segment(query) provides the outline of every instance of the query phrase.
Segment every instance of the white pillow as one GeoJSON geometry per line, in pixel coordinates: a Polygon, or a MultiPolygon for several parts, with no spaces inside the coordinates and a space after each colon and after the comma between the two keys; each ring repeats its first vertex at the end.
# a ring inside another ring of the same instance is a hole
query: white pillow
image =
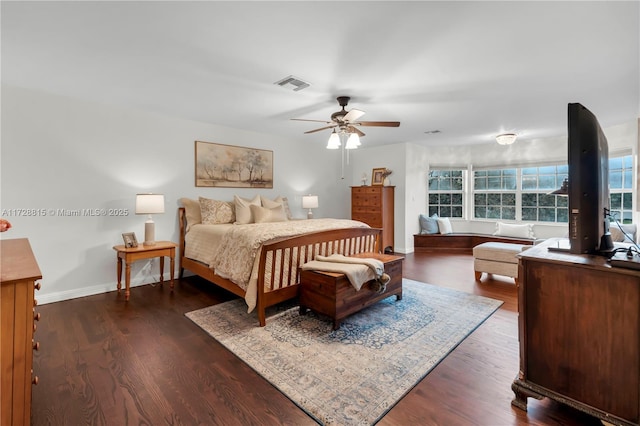
{"type": "Polygon", "coordinates": [[[252,200],[247,199],[234,195],[235,210],[235,214],[236,218],[235,224],[246,224],[254,222],[253,216],[250,207],[252,205],[261,206],[260,196],[256,195],[252,200]]]}
{"type": "Polygon", "coordinates": [[[187,221],[187,226],[185,232],[188,232],[191,226],[202,223],[200,201],[184,197],[179,200],[185,208],[185,213],[187,221]]]}
{"type": "Polygon", "coordinates": [[[262,196],[260,196],[261,202],[262,207],[273,208],[278,206],[282,206],[285,212],[286,218],[288,221],[292,218],[290,209],[289,207],[287,198],[279,196],[272,200],[262,196]]]}
{"type": "Polygon", "coordinates": [[[497,222],[496,225],[496,230],[493,235],[500,236],[514,237],[517,238],[534,239],[533,224],[512,224],[497,222]]]}
{"type": "Polygon", "coordinates": [[[275,207],[271,208],[263,207],[255,205],[250,205],[251,212],[252,212],[255,223],[259,223],[278,222],[287,221],[286,213],[283,206],[280,204],[275,207]]]}
{"type": "Polygon", "coordinates": [[[438,224],[439,233],[442,234],[451,234],[452,232],[452,227],[450,221],[448,217],[440,218],[440,217],[436,219],[438,224]]]}

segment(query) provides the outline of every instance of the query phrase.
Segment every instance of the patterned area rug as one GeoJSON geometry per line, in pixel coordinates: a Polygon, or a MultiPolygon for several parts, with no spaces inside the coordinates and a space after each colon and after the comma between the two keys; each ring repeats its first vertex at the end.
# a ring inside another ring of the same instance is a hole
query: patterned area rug
{"type": "Polygon", "coordinates": [[[327,425],[373,425],[390,409],[437,364],[501,305],[501,301],[404,279],[403,284],[403,299],[398,301],[392,296],[344,320],[340,329],[333,331],[331,319],[311,313],[301,316],[296,306],[277,309],[268,314],[266,327],[258,327],[256,313],[247,314],[244,300],[239,299],[187,313],[186,316],[235,354],[276,387],[318,422],[327,425]]]}

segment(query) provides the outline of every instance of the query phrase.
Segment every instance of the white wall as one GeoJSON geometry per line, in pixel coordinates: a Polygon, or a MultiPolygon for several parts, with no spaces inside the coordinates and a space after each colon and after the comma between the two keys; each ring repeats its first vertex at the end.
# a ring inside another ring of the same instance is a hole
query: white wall
{"type": "MultiPolygon", "coordinates": [[[[373,168],[386,168],[394,171],[389,177],[389,185],[394,186],[394,251],[405,253],[407,243],[405,233],[406,223],[405,225],[406,179],[406,144],[399,144],[371,147],[366,147],[366,141],[362,140],[364,146],[350,153],[351,173],[351,186],[358,186],[362,184],[361,178],[363,174],[367,174],[367,185],[371,185],[371,177],[373,168]]],[[[411,246],[414,244],[411,240],[411,246]]]]}
{"type": "MultiPolygon", "coordinates": [[[[1,239],[29,238],[44,277],[38,299],[42,303],[116,290],[116,256],[111,246],[122,244],[122,232],[135,232],[140,242],[144,235],[144,217],[133,214],[135,194],[141,192],[165,193],[166,214],[155,215],[156,239],[178,241],[177,207],[179,197],[204,197],[231,200],[234,194],[251,197],[258,193],[269,197],[288,196],[294,216],[307,217],[301,206],[301,196],[308,193],[318,194],[320,202],[316,217],[350,217],[348,182],[341,179],[340,161],[336,153],[314,145],[301,135],[300,140],[284,140],[271,136],[94,103],[3,85],[1,95],[2,105],[0,207],[3,217],[11,221],[13,229],[0,235],[1,239]],[[194,182],[194,140],[274,150],[274,189],[196,188],[194,182]],[[123,216],[64,217],[50,213],[59,209],[129,209],[129,215],[123,216]],[[16,216],[14,209],[44,209],[46,216],[16,216]]],[[[144,267],[148,262],[135,263],[132,272],[132,285],[158,280],[156,269],[151,275],[144,267]]]]}

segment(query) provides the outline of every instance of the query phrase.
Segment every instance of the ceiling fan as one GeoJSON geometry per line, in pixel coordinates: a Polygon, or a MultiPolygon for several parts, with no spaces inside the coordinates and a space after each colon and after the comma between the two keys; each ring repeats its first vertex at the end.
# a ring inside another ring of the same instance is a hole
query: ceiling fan
{"type": "Polygon", "coordinates": [[[327,126],[304,132],[306,134],[313,133],[328,129],[334,129],[338,128],[339,132],[346,133],[354,133],[361,137],[366,135],[357,126],[395,127],[399,127],[400,122],[394,121],[358,121],[359,118],[363,116],[366,112],[356,109],[352,109],[346,112],[345,108],[351,98],[347,96],[338,96],[337,100],[342,109],[336,112],[331,115],[331,121],[322,120],[300,119],[290,119],[297,121],[319,122],[328,124],[327,126]]]}

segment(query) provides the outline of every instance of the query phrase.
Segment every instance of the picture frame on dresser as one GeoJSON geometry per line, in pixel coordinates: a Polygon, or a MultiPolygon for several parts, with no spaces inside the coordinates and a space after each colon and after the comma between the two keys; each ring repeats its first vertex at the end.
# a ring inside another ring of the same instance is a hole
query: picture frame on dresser
{"type": "Polygon", "coordinates": [[[386,168],[374,168],[372,171],[372,178],[371,185],[374,186],[382,186],[384,181],[384,173],[386,170],[386,168]]]}

